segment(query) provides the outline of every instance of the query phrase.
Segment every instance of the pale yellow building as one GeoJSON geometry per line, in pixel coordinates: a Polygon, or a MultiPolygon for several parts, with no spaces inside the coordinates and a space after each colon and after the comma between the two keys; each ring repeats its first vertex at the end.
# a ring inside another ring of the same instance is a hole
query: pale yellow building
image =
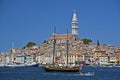
{"type": "Polygon", "coordinates": [[[115,64],[113,63],[117,64],[118,59],[117,56],[109,56],[109,63],[111,64],[115,64]]]}
{"type": "MultiPolygon", "coordinates": [[[[68,63],[73,63],[73,64],[77,61],[85,61],[85,53],[87,52],[69,52],[68,57],[68,63]]],[[[67,53],[65,56],[65,63],[67,60],[67,53]]]]}
{"type": "Polygon", "coordinates": [[[105,54],[105,51],[96,50],[94,53],[94,57],[97,59],[104,54],[105,54]]]}

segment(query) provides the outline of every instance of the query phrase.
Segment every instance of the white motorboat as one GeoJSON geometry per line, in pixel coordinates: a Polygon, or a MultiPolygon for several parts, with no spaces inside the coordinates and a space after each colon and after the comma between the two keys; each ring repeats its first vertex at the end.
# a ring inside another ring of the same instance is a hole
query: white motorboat
{"type": "Polygon", "coordinates": [[[86,73],[80,73],[81,76],[93,76],[94,74],[94,72],[90,72],[86,73]]]}
{"type": "Polygon", "coordinates": [[[35,62],[31,62],[29,63],[25,63],[25,67],[38,67],[39,65],[40,64],[35,62]]]}
{"type": "Polygon", "coordinates": [[[0,67],[4,67],[4,64],[0,64],[0,67]]]}
{"type": "Polygon", "coordinates": [[[6,64],[3,66],[8,67],[24,67],[26,65],[22,64],[6,64]]]}

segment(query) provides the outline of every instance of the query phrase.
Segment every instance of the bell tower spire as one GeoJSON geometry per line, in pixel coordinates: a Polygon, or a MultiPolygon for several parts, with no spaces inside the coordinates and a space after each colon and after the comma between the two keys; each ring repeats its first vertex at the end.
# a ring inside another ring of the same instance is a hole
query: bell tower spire
{"type": "Polygon", "coordinates": [[[76,13],[76,11],[74,11],[72,19],[72,34],[77,35],[78,35],[78,19],[76,13]]]}

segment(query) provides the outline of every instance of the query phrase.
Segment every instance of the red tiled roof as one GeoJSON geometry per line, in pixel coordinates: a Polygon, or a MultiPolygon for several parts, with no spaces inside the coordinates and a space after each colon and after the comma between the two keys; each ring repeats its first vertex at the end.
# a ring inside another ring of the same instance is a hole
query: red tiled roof
{"type": "MultiPolygon", "coordinates": [[[[68,35],[68,39],[76,35],[70,34],[55,34],[55,39],[59,39],[57,40],[62,39],[67,39],[67,35],[68,35]]],[[[48,39],[50,40],[54,40],[54,36],[53,34],[51,38],[48,39]]]]}
{"type": "Polygon", "coordinates": [[[120,53],[116,53],[117,57],[120,58],[120,53]]]}

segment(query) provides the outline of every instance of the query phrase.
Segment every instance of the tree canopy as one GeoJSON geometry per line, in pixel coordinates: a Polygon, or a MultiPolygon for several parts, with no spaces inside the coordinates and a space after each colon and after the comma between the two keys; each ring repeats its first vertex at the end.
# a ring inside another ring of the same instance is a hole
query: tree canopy
{"type": "Polygon", "coordinates": [[[31,42],[31,41],[27,43],[24,47],[24,48],[29,47],[31,47],[37,44],[35,42],[31,42]]]}
{"type": "Polygon", "coordinates": [[[49,41],[45,40],[44,39],[43,43],[47,43],[49,41]]]}
{"type": "Polygon", "coordinates": [[[91,39],[83,38],[82,40],[84,44],[88,44],[93,41],[91,39]]]}

